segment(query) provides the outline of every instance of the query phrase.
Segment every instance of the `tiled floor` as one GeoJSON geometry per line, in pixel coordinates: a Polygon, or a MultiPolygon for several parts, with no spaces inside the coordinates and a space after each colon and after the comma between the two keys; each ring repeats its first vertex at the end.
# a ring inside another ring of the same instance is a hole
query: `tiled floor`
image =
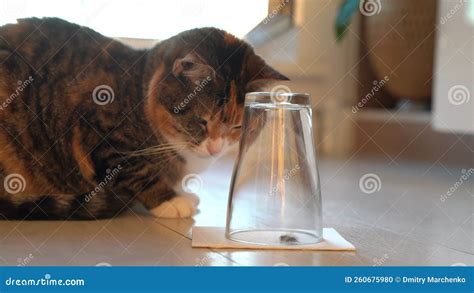
{"type": "Polygon", "coordinates": [[[192,266],[227,265],[403,265],[474,265],[474,174],[458,185],[463,169],[467,170],[473,166],[448,166],[428,163],[398,162],[353,158],[349,160],[319,160],[322,186],[325,227],[335,227],[342,235],[356,246],[358,252],[256,251],[196,249],[191,248],[192,225],[219,226],[225,223],[228,185],[232,166],[228,161],[220,161],[202,175],[201,202],[199,214],[193,219],[177,220],[156,220],[150,216],[140,215],[138,211],[131,211],[115,219],[92,222],[0,222],[0,265],[109,265],[188,265],[192,266]],[[359,179],[366,173],[376,173],[381,179],[381,190],[371,194],[363,193],[359,187],[359,179]],[[456,190],[444,200],[440,198],[456,186],[456,190]]]}

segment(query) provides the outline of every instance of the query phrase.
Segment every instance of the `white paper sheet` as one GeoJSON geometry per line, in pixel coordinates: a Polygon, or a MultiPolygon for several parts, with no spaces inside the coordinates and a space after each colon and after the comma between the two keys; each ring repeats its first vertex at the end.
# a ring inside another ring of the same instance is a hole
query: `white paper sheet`
{"type": "Polygon", "coordinates": [[[333,251],[354,251],[356,250],[354,246],[340,235],[334,228],[323,228],[323,240],[319,243],[307,245],[295,245],[281,246],[259,245],[243,243],[230,240],[225,237],[225,228],[221,227],[200,227],[198,226],[193,228],[192,233],[192,247],[201,247],[222,249],[226,248],[239,249],[267,249],[290,250],[310,250],[333,251]]]}

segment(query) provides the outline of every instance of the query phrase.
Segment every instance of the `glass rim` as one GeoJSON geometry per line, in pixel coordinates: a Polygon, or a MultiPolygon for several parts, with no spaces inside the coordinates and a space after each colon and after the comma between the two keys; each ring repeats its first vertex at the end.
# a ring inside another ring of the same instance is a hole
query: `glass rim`
{"type": "Polygon", "coordinates": [[[259,103],[280,104],[289,104],[304,105],[311,106],[311,98],[308,93],[278,92],[248,92],[245,96],[245,104],[259,103]]]}
{"type": "Polygon", "coordinates": [[[231,230],[226,225],[225,237],[230,240],[242,243],[264,246],[271,246],[288,247],[290,246],[295,247],[299,247],[318,243],[323,240],[322,231],[319,233],[315,231],[311,231],[310,229],[281,228],[257,229],[259,228],[248,228],[231,230]],[[266,242],[246,240],[244,235],[242,238],[241,234],[249,232],[274,232],[272,231],[279,232],[291,232],[301,234],[305,234],[310,237],[314,238],[310,241],[306,241],[302,243],[289,244],[287,243],[266,242]]]}

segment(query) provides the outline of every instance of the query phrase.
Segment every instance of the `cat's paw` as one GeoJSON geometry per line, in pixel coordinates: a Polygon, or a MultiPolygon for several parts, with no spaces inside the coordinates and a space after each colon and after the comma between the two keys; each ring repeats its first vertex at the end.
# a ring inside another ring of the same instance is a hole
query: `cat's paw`
{"type": "Polygon", "coordinates": [[[149,211],[156,217],[163,218],[186,218],[191,217],[195,214],[197,210],[197,206],[199,203],[199,199],[196,195],[192,194],[185,194],[183,195],[178,195],[169,200],[164,202],[161,205],[149,211]]]}

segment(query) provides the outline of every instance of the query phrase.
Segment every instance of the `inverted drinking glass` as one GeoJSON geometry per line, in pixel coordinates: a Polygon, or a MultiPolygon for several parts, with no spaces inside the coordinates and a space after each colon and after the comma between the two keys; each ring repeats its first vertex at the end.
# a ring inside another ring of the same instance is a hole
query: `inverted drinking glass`
{"type": "Polygon", "coordinates": [[[243,124],[238,157],[232,177],[228,206],[226,228],[226,237],[230,240],[252,244],[277,246],[300,245],[318,243],[322,238],[322,214],[319,175],[317,168],[312,125],[311,100],[309,94],[260,92],[246,94],[243,124]]]}

